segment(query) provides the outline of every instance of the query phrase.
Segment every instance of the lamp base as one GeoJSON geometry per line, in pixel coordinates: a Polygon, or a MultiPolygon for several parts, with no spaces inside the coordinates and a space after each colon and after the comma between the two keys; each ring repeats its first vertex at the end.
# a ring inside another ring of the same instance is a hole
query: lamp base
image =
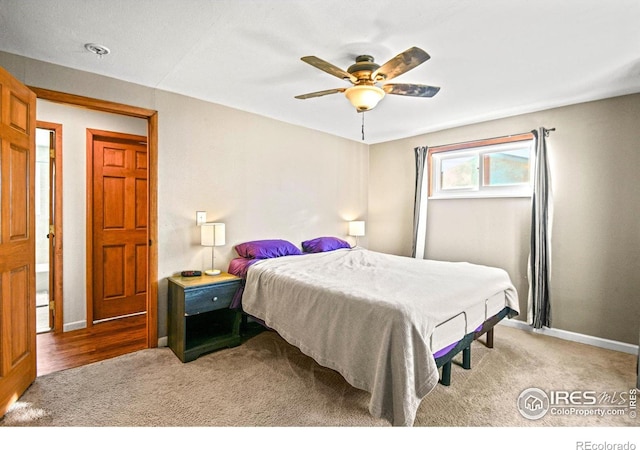
{"type": "Polygon", "coordinates": [[[208,270],[205,270],[205,275],[213,276],[218,275],[221,273],[221,270],[217,269],[212,269],[208,270]]]}

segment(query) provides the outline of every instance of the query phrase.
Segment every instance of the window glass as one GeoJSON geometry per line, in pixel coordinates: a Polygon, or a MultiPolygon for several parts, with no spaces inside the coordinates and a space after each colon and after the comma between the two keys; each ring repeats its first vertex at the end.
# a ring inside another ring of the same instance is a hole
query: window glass
{"type": "Polygon", "coordinates": [[[429,148],[430,178],[430,196],[434,198],[521,196],[531,196],[532,163],[531,165],[533,136],[529,134],[504,138],[497,138],[429,148]]]}
{"type": "Polygon", "coordinates": [[[529,148],[518,148],[520,149],[487,153],[483,155],[483,186],[503,186],[523,184],[528,184],[530,180],[530,153],[529,148]]]}
{"type": "Polygon", "coordinates": [[[478,184],[478,176],[477,163],[478,159],[476,155],[444,158],[441,161],[441,168],[440,172],[441,178],[441,190],[460,189],[472,189],[478,184]]]}

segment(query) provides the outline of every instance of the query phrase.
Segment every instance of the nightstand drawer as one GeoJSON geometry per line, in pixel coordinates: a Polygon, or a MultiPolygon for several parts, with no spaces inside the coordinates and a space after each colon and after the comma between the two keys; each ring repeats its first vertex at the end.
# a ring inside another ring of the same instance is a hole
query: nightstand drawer
{"type": "Polygon", "coordinates": [[[185,292],[185,314],[187,316],[229,307],[236,291],[240,283],[232,282],[223,284],[213,285],[195,289],[190,289],[185,292]]]}

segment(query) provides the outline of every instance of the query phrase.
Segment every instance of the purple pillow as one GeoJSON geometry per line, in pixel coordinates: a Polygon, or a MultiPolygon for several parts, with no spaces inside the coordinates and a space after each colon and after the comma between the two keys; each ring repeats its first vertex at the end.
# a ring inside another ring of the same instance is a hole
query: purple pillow
{"type": "Polygon", "coordinates": [[[302,242],[302,246],[303,252],[308,253],[316,253],[330,251],[343,248],[351,248],[349,243],[341,239],[334,237],[320,237],[302,242]]]}
{"type": "Polygon", "coordinates": [[[303,253],[295,245],[288,241],[284,240],[258,240],[256,241],[251,241],[236,245],[235,249],[240,257],[252,259],[265,259],[291,255],[299,255],[303,253]]]}

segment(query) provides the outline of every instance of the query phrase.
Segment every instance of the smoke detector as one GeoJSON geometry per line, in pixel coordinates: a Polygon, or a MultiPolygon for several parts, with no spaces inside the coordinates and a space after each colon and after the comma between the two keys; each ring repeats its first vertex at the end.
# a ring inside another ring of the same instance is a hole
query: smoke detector
{"type": "Polygon", "coordinates": [[[88,43],[84,45],[85,49],[101,57],[110,53],[110,50],[106,47],[102,45],[93,43],[88,43]]]}

